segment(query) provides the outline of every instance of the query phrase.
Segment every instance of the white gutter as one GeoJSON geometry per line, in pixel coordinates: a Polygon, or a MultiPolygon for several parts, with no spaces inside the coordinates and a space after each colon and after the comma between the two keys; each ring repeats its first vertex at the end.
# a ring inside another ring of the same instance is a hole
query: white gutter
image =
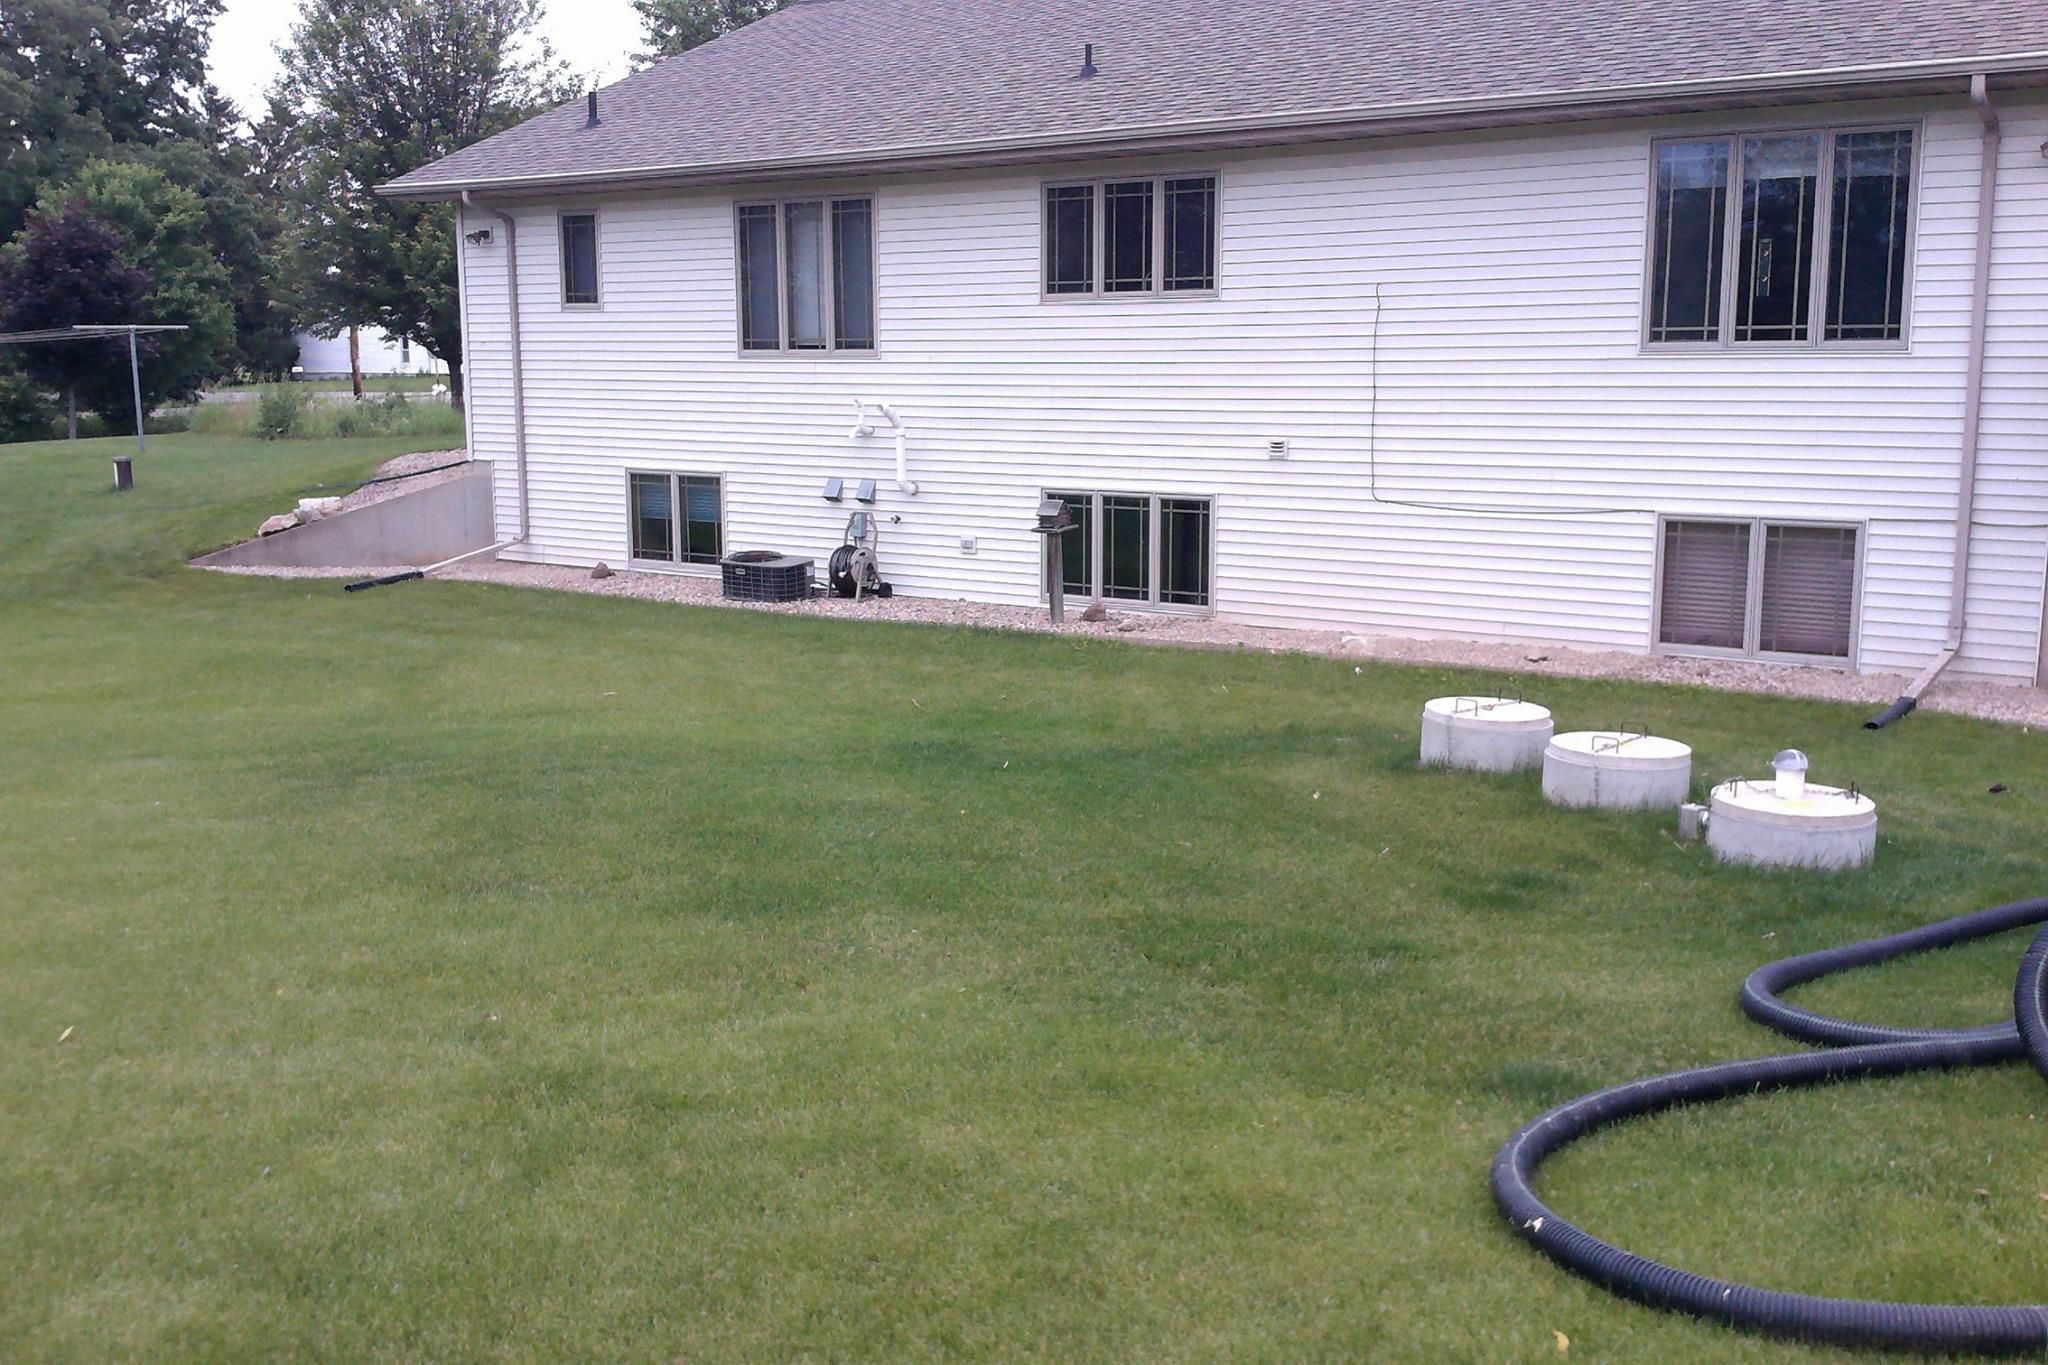
{"type": "Polygon", "coordinates": [[[475,202],[470,191],[464,190],[460,197],[465,208],[481,209],[492,214],[503,224],[505,231],[505,250],[513,432],[519,512],[518,536],[493,548],[500,549],[527,542],[530,536],[530,507],[523,374],[523,355],[517,253],[516,218],[501,209],[475,202]]]}
{"type": "Polygon", "coordinates": [[[1978,79],[1986,74],[2048,72],[2048,51],[2028,51],[1975,57],[1891,62],[1664,81],[1588,89],[1565,88],[1400,103],[1173,120],[1071,133],[1002,134],[937,143],[896,143],[821,156],[808,154],[699,163],[658,162],[594,171],[389,182],[376,192],[400,199],[443,199],[473,190],[528,192],[573,185],[596,187],[617,182],[681,183],[737,178],[759,179],[856,167],[871,171],[942,168],[948,164],[987,164],[990,158],[1042,159],[1037,153],[1129,154],[1202,145],[1246,145],[1268,135],[1276,140],[1326,140],[1389,131],[1388,126],[1451,118],[1473,127],[1504,115],[1544,115],[1583,120],[1636,103],[1800,94],[1854,99],[1859,89],[1914,82],[1978,79]]]}
{"type": "Polygon", "coordinates": [[[918,496],[919,486],[909,478],[907,466],[907,428],[899,413],[889,405],[856,398],[857,424],[848,439],[859,439],[876,435],[875,428],[868,415],[871,408],[890,424],[894,434],[896,485],[899,490],[911,497],[918,496]]]}
{"type": "Polygon", "coordinates": [[[1998,166],[2002,135],[1998,113],[1990,101],[1987,76],[1981,72],[1971,75],[1969,97],[1983,127],[1966,367],[1950,604],[1943,647],[1886,713],[1868,724],[1875,729],[1912,711],[1925,691],[1955,659],[1962,648],[1968,613],[1968,576],[1976,510],[1976,488],[1979,448],[1998,166]]]}

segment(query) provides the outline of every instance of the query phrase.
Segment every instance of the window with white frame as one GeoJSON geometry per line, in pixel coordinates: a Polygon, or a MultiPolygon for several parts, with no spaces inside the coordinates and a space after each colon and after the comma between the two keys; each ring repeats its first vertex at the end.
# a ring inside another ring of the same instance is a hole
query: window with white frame
{"type": "Polygon", "coordinates": [[[1212,503],[1208,498],[1050,491],[1043,496],[1067,503],[1075,528],[1060,536],[1062,586],[1066,593],[1093,598],[1163,606],[1205,608],[1211,603],[1212,503]]]}
{"type": "Polygon", "coordinates": [[[1904,339],[1916,138],[1909,127],[1782,132],[1660,141],[1654,145],[1645,338],[1650,343],[1706,345],[1896,343],[1904,339]]]}
{"type": "Polygon", "coordinates": [[[1209,292],[1217,288],[1217,235],[1218,177],[1207,174],[1105,180],[1046,186],[1043,199],[1043,293],[1048,297],[1209,292]]]}
{"type": "Polygon", "coordinates": [[[1861,532],[1858,527],[1762,520],[1668,519],[1663,523],[1657,635],[1661,646],[1756,655],[1846,661],[1852,653],[1861,532]]]}
{"type": "Polygon", "coordinates": [[[874,205],[871,197],[844,197],[739,205],[737,212],[737,258],[741,349],[755,352],[866,352],[875,350],[874,205]]]}
{"type": "Polygon", "coordinates": [[[722,484],[717,476],[635,472],[628,475],[631,559],[656,564],[717,564],[722,556],[722,484]]]}
{"type": "Polygon", "coordinates": [[[559,216],[561,300],[565,307],[596,307],[600,302],[597,216],[593,213],[564,213],[559,216]]]}

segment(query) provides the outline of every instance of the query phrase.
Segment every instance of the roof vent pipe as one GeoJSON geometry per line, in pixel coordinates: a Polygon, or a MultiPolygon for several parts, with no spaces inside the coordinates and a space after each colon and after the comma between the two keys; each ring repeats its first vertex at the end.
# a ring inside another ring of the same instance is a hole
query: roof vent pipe
{"type": "Polygon", "coordinates": [[[599,126],[600,120],[598,109],[598,92],[594,89],[587,94],[587,115],[585,127],[587,128],[599,126]]]}
{"type": "Polygon", "coordinates": [[[1083,66],[1079,74],[1082,78],[1093,77],[1099,73],[1094,58],[1094,46],[1091,42],[1084,44],[1084,59],[1083,66]]]}

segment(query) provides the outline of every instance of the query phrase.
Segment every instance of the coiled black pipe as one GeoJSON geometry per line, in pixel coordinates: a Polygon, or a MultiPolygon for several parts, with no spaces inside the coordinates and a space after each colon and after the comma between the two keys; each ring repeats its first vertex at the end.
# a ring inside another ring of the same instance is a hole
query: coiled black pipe
{"type": "Polygon", "coordinates": [[[2048,896],[1964,915],[1906,932],[1774,962],[1752,973],[1742,986],[1741,1004],[1750,1017],[1799,1039],[1833,1045],[1827,1050],[1735,1061],[1640,1079],[1573,1099],[1528,1122],[1501,1147],[1492,1164],[1491,1185],[1496,1205],[1513,1230],[1559,1264],[1614,1293],[1654,1307],[1682,1311],[1738,1328],[1840,1346],[1916,1351],[2039,1354],[2048,1350],[2048,1305],[1997,1307],[1892,1303],[1793,1294],[1716,1280],[1660,1264],[1600,1240],[1558,1216],[1535,1195],[1531,1178],[1543,1159],[1586,1133],[1628,1119],[1681,1105],[1776,1089],[1925,1070],[1993,1064],[2027,1056],[2048,1079],[2048,930],[2039,933],[2024,956],[2014,990],[2014,1020],[1964,1029],[1898,1028],[1839,1020],[1787,1005],[1776,992],[1838,972],[2048,921],[2048,896]]]}

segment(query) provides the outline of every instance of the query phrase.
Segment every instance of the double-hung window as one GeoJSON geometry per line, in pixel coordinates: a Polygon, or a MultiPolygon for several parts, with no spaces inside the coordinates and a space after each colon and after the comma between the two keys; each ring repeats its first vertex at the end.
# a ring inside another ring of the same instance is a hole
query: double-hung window
{"type": "Polygon", "coordinates": [[[1916,140],[1911,128],[1800,131],[1662,141],[1653,150],[1645,339],[1651,345],[1798,346],[1900,342],[1904,339],[1916,140]]]}
{"type": "Polygon", "coordinates": [[[1075,527],[1060,536],[1062,586],[1066,593],[1097,599],[1179,607],[1206,608],[1211,604],[1212,504],[1207,498],[1049,491],[1045,496],[1067,503],[1075,527]]]}
{"type": "Polygon", "coordinates": [[[635,472],[628,474],[630,558],[650,564],[718,564],[722,555],[722,492],[720,478],[707,475],[635,472]]]}
{"type": "Polygon", "coordinates": [[[1213,292],[1217,287],[1217,235],[1218,177],[1208,174],[1107,180],[1046,186],[1043,202],[1043,293],[1047,298],[1213,292]]]}
{"type": "Polygon", "coordinates": [[[1831,661],[1849,661],[1854,641],[1860,530],[1854,526],[1747,520],[1667,520],[1663,523],[1658,610],[1658,641],[1661,647],[1831,661]]]}
{"type": "Polygon", "coordinates": [[[867,196],[739,205],[737,212],[737,257],[741,349],[750,352],[869,352],[875,349],[874,201],[867,196]]]}
{"type": "Polygon", "coordinates": [[[594,213],[564,213],[559,216],[561,302],[566,307],[593,308],[600,304],[598,252],[598,220],[594,213]]]}

